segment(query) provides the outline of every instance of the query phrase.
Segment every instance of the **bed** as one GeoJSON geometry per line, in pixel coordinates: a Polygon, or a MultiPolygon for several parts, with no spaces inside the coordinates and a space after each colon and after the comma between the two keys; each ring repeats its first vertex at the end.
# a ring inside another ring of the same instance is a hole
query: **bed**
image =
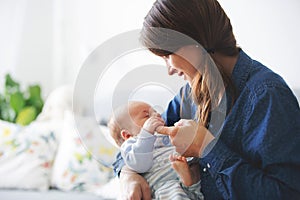
{"type": "MultiPolygon", "coordinates": [[[[70,101],[70,88],[63,87],[55,91],[48,97],[42,112],[36,121],[27,126],[23,127],[0,120],[0,199],[5,200],[34,199],[53,200],[83,200],[106,199],[118,199],[120,195],[119,179],[114,176],[111,166],[118,152],[118,148],[111,139],[105,121],[100,124],[89,116],[84,115],[80,109],[74,111],[69,103],[65,103],[70,101]]],[[[300,101],[300,90],[295,88],[294,93],[300,101]]]]}

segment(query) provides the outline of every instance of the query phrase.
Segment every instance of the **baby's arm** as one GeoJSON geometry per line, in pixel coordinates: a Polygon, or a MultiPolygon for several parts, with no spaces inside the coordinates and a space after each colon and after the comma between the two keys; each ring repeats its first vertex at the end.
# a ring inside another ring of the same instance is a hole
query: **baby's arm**
{"type": "Polygon", "coordinates": [[[156,137],[143,129],[142,129],[137,138],[131,138],[127,140],[122,144],[121,149],[121,154],[123,158],[126,165],[131,169],[137,172],[138,173],[143,173],[147,171],[152,167],[153,163],[153,146],[156,139],[156,137]]]}
{"type": "Polygon", "coordinates": [[[159,117],[150,117],[150,118],[146,120],[141,131],[138,135],[137,138],[131,138],[127,140],[122,144],[121,149],[121,154],[127,166],[133,170],[139,173],[144,173],[146,172],[152,167],[153,163],[153,155],[154,143],[157,137],[153,135],[157,128],[158,127],[163,125],[164,121],[159,117]]]}
{"type": "Polygon", "coordinates": [[[204,199],[203,195],[200,191],[201,186],[200,183],[200,168],[199,163],[192,163],[190,166],[187,162],[186,158],[182,156],[175,155],[171,155],[170,158],[171,163],[172,161],[172,166],[177,173],[180,177],[182,183],[182,187],[185,192],[187,193],[190,199],[200,200],[204,199]]]}
{"type": "Polygon", "coordinates": [[[187,162],[186,158],[184,156],[176,155],[171,155],[170,158],[171,163],[172,161],[172,166],[179,176],[182,182],[185,186],[190,186],[200,181],[200,169],[199,164],[195,163],[190,166],[189,165],[187,162]]]}

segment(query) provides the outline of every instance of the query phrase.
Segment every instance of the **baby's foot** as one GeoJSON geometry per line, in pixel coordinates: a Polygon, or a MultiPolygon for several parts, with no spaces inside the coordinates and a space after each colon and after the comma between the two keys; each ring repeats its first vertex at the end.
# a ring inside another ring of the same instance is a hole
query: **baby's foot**
{"type": "Polygon", "coordinates": [[[182,183],[186,186],[190,186],[193,185],[193,181],[190,169],[186,159],[184,156],[176,155],[170,155],[170,157],[169,158],[172,164],[173,169],[175,170],[181,179],[182,183]]]}

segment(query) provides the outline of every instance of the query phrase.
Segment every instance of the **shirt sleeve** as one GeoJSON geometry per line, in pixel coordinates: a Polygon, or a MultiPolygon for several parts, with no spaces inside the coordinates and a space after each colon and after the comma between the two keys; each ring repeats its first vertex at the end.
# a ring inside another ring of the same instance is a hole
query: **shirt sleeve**
{"type": "Polygon", "coordinates": [[[265,199],[269,200],[282,199],[300,199],[300,120],[300,115],[299,106],[289,91],[285,89],[264,88],[261,91],[249,96],[249,103],[244,111],[244,117],[239,117],[244,119],[243,127],[239,131],[243,132],[242,137],[238,139],[241,143],[240,148],[233,149],[229,143],[222,140],[222,135],[208,154],[200,160],[206,165],[209,172],[215,181],[218,188],[222,194],[224,199],[265,199]]]}
{"type": "Polygon", "coordinates": [[[152,167],[153,163],[153,155],[154,143],[157,137],[147,132],[146,130],[142,129],[141,131],[136,138],[131,138],[127,140],[122,144],[121,149],[121,154],[124,161],[127,166],[138,173],[144,173],[146,172],[152,167]]]}
{"type": "Polygon", "coordinates": [[[189,198],[195,200],[203,200],[204,198],[202,193],[201,192],[201,185],[199,180],[198,182],[190,186],[185,186],[185,185],[181,183],[181,186],[186,193],[187,195],[188,193],[189,198]]]}

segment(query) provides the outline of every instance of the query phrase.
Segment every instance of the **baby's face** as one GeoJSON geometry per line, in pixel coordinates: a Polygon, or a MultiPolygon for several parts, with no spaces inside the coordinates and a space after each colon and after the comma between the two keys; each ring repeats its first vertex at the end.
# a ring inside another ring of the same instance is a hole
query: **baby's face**
{"type": "Polygon", "coordinates": [[[160,118],[160,114],[155,111],[149,104],[142,102],[132,102],[134,103],[130,103],[128,107],[128,111],[130,118],[132,125],[133,123],[133,127],[134,131],[133,132],[135,135],[139,133],[141,128],[142,128],[146,120],[154,116],[159,116],[160,118]]]}

